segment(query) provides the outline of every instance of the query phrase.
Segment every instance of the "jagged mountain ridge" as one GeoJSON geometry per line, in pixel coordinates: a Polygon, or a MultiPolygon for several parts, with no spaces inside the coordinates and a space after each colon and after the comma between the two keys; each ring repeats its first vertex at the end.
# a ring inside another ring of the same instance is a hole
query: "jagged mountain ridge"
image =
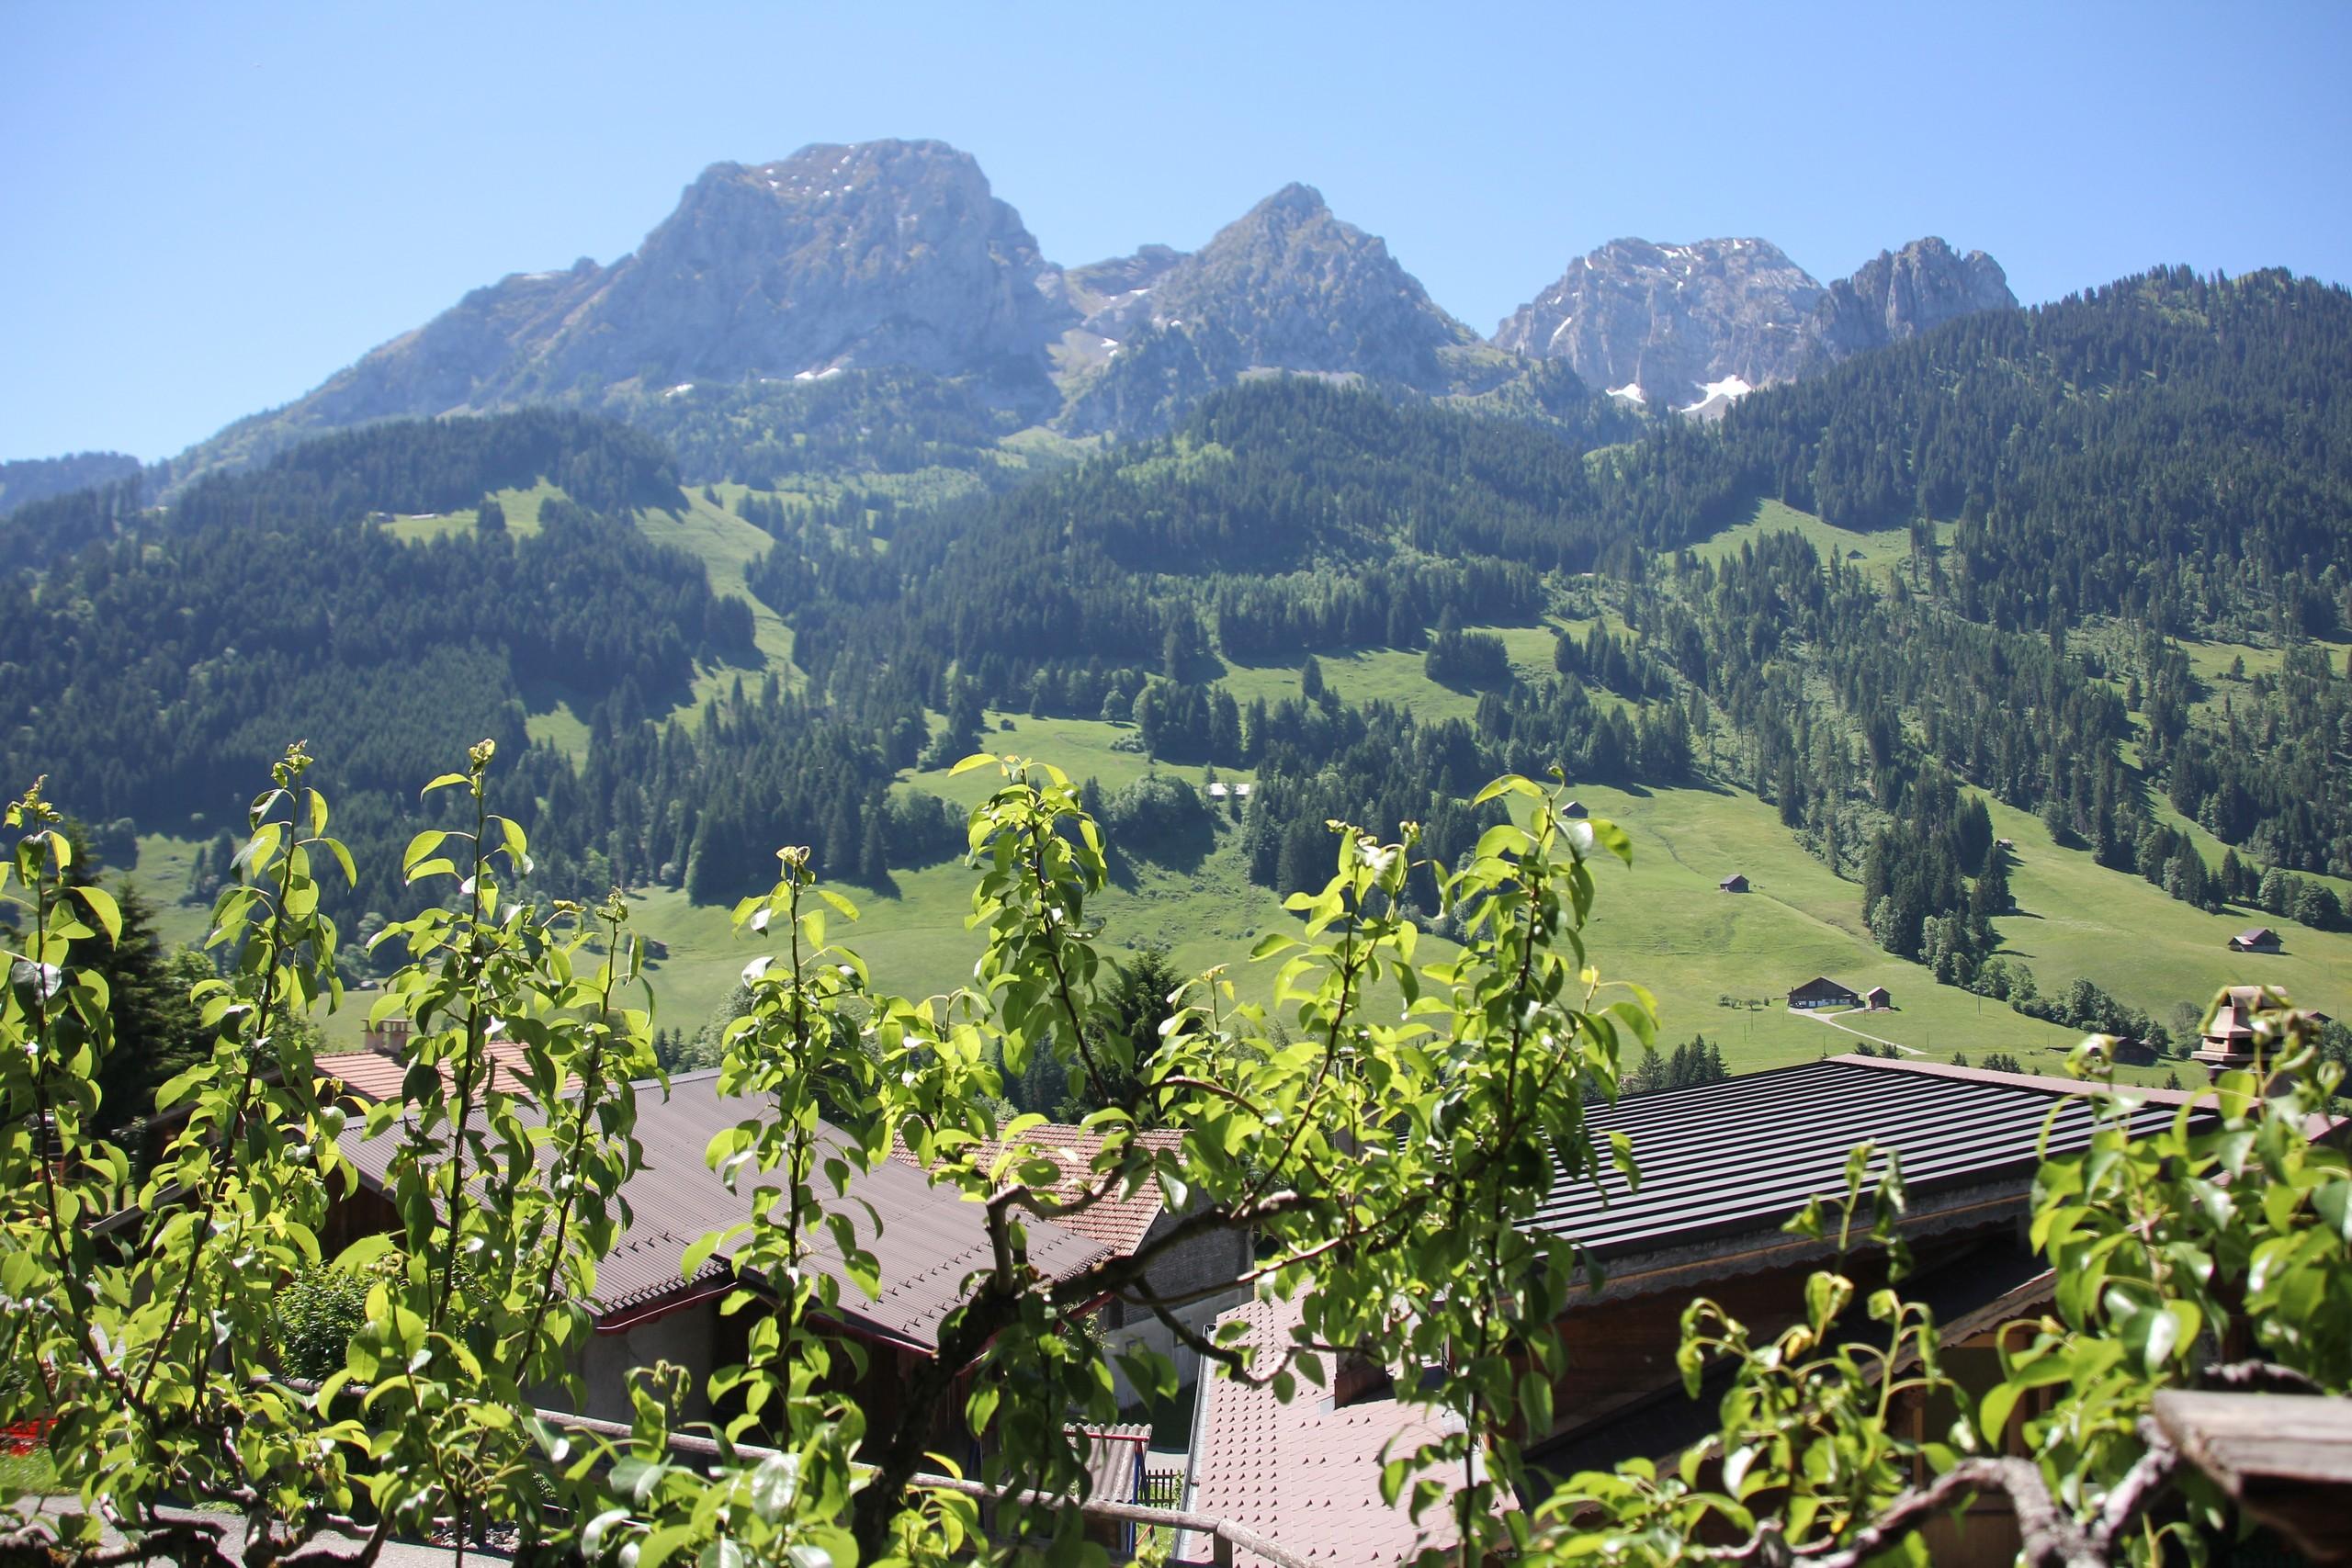
{"type": "Polygon", "coordinates": [[[1572,263],[1558,281],[1498,324],[1495,345],[1521,355],[1565,359],[1589,386],[1707,416],[1754,387],[1792,380],[1852,355],[1895,342],[1972,311],[2016,307],[2000,265],[1980,250],[1960,256],[1940,237],[1923,238],[1873,259],[1851,276],[1825,287],[1770,243],[1751,236],[1662,245],[1631,238],[1613,241],[1572,263]]]}
{"type": "Polygon", "coordinates": [[[370,353],[291,404],[240,422],[156,471],[162,488],[209,468],[260,460],[309,435],[382,419],[566,402],[627,416],[704,383],[805,382],[844,370],[906,369],[968,383],[997,406],[1074,434],[1138,434],[1163,430],[1207,391],[1271,370],[1351,377],[1425,394],[1484,394],[1512,387],[1544,407],[1582,384],[1684,408],[1796,375],[1969,310],[2012,302],[1997,265],[1979,252],[1957,258],[1940,241],[1917,242],[1826,289],[1769,243],[1743,239],[1670,247],[1622,240],[1591,254],[1487,341],[1439,307],[1378,238],[1343,221],[1311,186],[1286,186],[1189,254],[1160,244],[1083,267],[1056,266],[967,154],[937,141],[815,145],[773,164],[712,165],[634,253],[608,265],[511,276],[370,353]]]}
{"type": "Polygon", "coordinates": [[[1359,377],[1429,393],[1453,389],[1444,351],[1476,346],[1476,333],[1432,303],[1422,285],[1394,260],[1383,241],[1337,218],[1315,188],[1294,183],[1266,198],[1190,256],[1150,256],[1150,271],[1117,263],[1119,281],[1144,280],[1105,300],[1080,327],[1102,348],[1103,358],[1073,380],[1065,422],[1074,431],[1131,433],[1165,428],[1183,405],[1250,374],[1275,371],[1359,377]]]}
{"type": "Polygon", "coordinates": [[[537,401],[597,402],[622,387],[637,397],[658,397],[700,379],[812,379],[839,370],[903,367],[943,377],[977,376],[1002,400],[1051,412],[1046,344],[1079,318],[1013,208],[996,198],[973,158],[942,142],[888,141],[807,147],[786,159],[758,165],[718,164],[704,171],[636,252],[605,267],[584,258],[566,272],[514,275],[470,294],[435,320],[379,347],[294,403],[234,425],[172,468],[175,481],[219,460],[258,460],[313,433],[391,417],[498,410],[537,401]]]}

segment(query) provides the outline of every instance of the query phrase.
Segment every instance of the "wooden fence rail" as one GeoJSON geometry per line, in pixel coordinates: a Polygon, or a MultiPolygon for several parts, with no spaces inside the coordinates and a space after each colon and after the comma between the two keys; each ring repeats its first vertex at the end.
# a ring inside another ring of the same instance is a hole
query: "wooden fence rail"
{"type": "MultiPolygon", "coordinates": [[[[1161,1529],[1204,1538],[1210,1546],[1212,1568],[1234,1568],[1237,1551],[1247,1551],[1279,1568],[1309,1568],[1303,1559],[1242,1526],[1222,1519],[1166,1507],[1027,1491],[1013,1491],[976,1481],[922,1472],[913,1477],[913,1485],[929,1490],[951,1492],[982,1500],[1055,1509],[1073,1509],[1091,1519],[1161,1529]]],[[[559,1412],[541,1410],[534,1413],[551,1427],[625,1441],[634,1436],[628,1426],[559,1412]]],[[[673,1434],[669,1440],[673,1450],[717,1458],[724,1451],[715,1440],[687,1434],[673,1434]]],[[[758,1446],[737,1444],[730,1450],[740,1458],[764,1459],[777,1451],[758,1446]]],[[[1202,1559],[1171,1560],[1170,1568],[1202,1568],[1202,1559]]]]}

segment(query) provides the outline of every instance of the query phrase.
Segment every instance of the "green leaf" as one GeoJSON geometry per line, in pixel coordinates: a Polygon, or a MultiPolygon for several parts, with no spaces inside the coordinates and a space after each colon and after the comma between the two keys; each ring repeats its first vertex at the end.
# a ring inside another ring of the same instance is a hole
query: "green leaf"
{"type": "Polygon", "coordinates": [[[999,760],[995,755],[983,752],[968,755],[956,763],[950,771],[949,776],[954,777],[980,768],[998,763],[999,760]]]}
{"type": "Polygon", "coordinates": [[[1623,1132],[1611,1130],[1609,1134],[1612,1164],[1627,1182],[1629,1191],[1638,1192],[1640,1186],[1640,1176],[1630,1138],[1623,1132]]]}
{"type": "Polygon", "coordinates": [[[1634,854],[1632,842],[1628,836],[1611,821],[1599,818],[1588,818],[1585,823],[1596,841],[1629,867],[1633,864],[1634,854]]]}
{"type": "Polygon", "coordinates": [[[2328,1229],[2347,1244],[2352,1244],[2352,1181],[2339,1175],[2331,1179],[2325,1180],[2313,1191],[2312,1199],[2313,1210],[2328,1229]]]}
{"type": "Polygon", "coordinates": [[[106,931],[111,945],[119,943],[122,920],[119,907],[111,894],[96,886],[80,886],[72,889],[89,908],[93,916],[106,931]]]}
{"type": "Polygon", "coordinates": [[[427,783],[419,793],[421,796],[447,787],[466,785],[469,782],[467,774],[456,773],[444,773],[427,783]]]}
{"type": "Polygon", "coordinates": [[[1494,780],[1481,789],[1472,802],[1473,807],[1482,805],[1507,794],[1514,794],[1541,798],[1543,794],[1541,788],[1530,780],[1517,774],[1507,774],[1494,780]]]}

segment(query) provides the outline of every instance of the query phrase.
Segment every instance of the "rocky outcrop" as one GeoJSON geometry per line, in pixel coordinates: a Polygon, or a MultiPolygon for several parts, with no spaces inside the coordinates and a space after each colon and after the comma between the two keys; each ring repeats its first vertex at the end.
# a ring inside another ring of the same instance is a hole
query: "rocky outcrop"
{"type": "Polygon", "coordinates": [[[1630,239],[1615,240],[1572,264],[1558,281],[1500,324],[1493,340],[1498,347],[1534,357],[1566,358],[1586,384],[1657,407],[1687,407],[1798,375],[1809,356],[1808,329],[1826,290],[1769,241],[1732,237],[1671,245],[1630,239]]]}
{"type": "Polygon", "coordinates": [[[1951,320],[1983,310],[2015,308],[2018,302],[1998,263],[1982,250],[1957,255],[1941,237],[1928,237],[1913,242],[1895,253],[1883,252],[1849,278],[1832,284],[1818,309],[1813,332],[1824,357],[1834,360],[1904,340],[1951,320]]]}
{"type": "MultiPolygon", "coordinates": [[[[1444,390],[1449,381],[1445,352],[1476,344],[1476,333],[1436,306],[1378,238],[1338,219],[1314,188],[1295,183],[1263,200],[1194,254],[1160,264],[1144,281],[1102,299],[1083,328],[1103,343],[1106,359],[1074,383],[1064,423],[1076,431],[1159,429],[1199,395],[1252,374],[1277,371],[1359,377],[1425,391],[1444,390]]],[[[1130,262],[1116,275],[1089,271],[1116,282],[1140,274],[1130,262]]]]}
{"type": "Polygon", "coordinates": [[[1162,244],[1147,244],[1132,254],[1065,270],[1060,275],[1065,296],[1089,327],[1102,327],[1133,312],[1136,304],[1174,268],[1191,258],[1186,254],[1162,244]]]}
{"type": "Polygon", "coordinates": [[[1962,314],[2016,305],[1998,265],[1980,251],[1959,257],[1939,238],[1917,241],[1826,288],[1768,241],[1736,237],[1674,245],[1616,240],[1572,264],[1560,280],[1499,324],[1493,342],[1500,348],[1530,356],[1566,359],[1587,383],[1625,398],[1708,417],[1755,387],[1792,379],[1828,363],[1904,338],[1962,314]]]}

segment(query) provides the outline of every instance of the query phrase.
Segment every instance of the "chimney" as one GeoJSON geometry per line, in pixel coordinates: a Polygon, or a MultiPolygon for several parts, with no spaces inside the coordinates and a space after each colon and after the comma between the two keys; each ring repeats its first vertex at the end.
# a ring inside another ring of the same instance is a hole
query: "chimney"
{"type": "Polygon", "coordinates": [[[363,1039],[366,1049],[375,1054],[398,1061],[407,1061],[411,1023],[407,1019],[395,1017],[369,1026],[364,1031],[363,1039]]]}
{"type": "Polygon", "coordinates": [[[2191,1056],[2207,1069],[2210,1081],[2217,1081],[2223,1073],[2253,1069],[2260,1054],[2277,1055],[2288,1042],[2277,1033],[2257,1046],[2256,1016],[2264,1010],[2284,1008],[2285,999],[2261,987],[2231,987],[2218,1002],[2202,1033],[2202,1044],[2191,1056]]]}
{"type": "Polygon", "coordinates": [[[1332,1375],[1329,1403],[1331,1408],[1345,1408],[1370,1399],[1391,1397],[1394,1391],[1394,1381],[1388,1366],[1360,1354],[1350,1352],[1340,1357],[1332,1375]]]}

